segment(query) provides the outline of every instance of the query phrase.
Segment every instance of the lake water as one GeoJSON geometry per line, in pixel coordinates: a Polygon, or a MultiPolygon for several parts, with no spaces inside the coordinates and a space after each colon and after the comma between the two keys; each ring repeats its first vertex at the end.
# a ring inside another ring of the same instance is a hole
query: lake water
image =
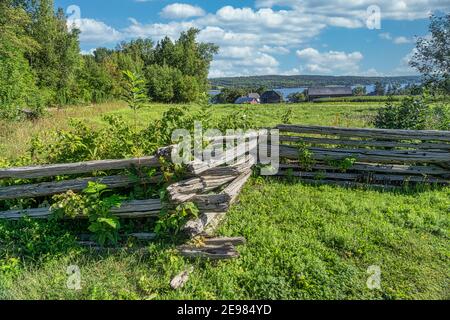
{"type": "MultiPolygon", "coordinates": [[[[286,97],[290,95],[290,94],[300,92],[300,93],[304,92],[307,88],[308,87],[299,87],[297,88],[274,88],[274,90],[281,92],[285,98],[286,97]]],[[[375,85],[367,85],[366,88],[366,92],[369,93],[374,92],[375,88],[375,85]]],[[[210,90],[209,93],[212,96],[214,96],[220,93],[220,90],[210,90]]],[[[358,86],[352,86],[352,89],[356,87],[358,86]]]]}
{"type": "MultiPolygon", "coordinates": [[[[308,88],[306,87],[299,87],[297,88],[278,88],[274,89],[282,93],[284,97],[286,97],[293,93],[297,93],[298,92],[302,93],[308,88]]],[[[375,91],[375,86],[374,84],[372,85],[366,85],[366,93],[370,93],[375,91]]],[[[352,88],[353,89],[359,86],[351,86],[352,88]]]]}
{"type": "MultiPolygon", "coordinates": [[[[304,92],[307,88],[308,87],[300,87],[296,88],[274,88],[274,90],[281,92],[285,98],[291,94],[294,93],[300,92],[300,93],[304,92]]],[[[367,94],[371,93],[375,91],[375,84],[370,84],[372,85],[366,85],[366,92],[367,94]]],[[[212,97],[220,93],[220,90],[210,90],[209,93],[212,97]]],[[[403,88],[407,86],[408,85],[406,82],[405,84],[401,84],[400,87],[403,88]]],[[[351,86],[352,88],[353,89],[360,86],[351,86]]],[[[388,85],[387,84],[385,89],[387,89],[388,85]]]]}

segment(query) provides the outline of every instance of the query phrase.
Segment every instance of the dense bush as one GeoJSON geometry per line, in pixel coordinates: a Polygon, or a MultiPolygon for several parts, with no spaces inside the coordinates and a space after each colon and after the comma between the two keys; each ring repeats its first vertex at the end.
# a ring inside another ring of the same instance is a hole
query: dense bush
{"type": "Polygon", "coordinates": [[[69,129],[65,129],[42,133],[33,138],[30,150],[30,158],[33,163],[63,163],[105,159],[115,159],[154,154],[158,147],[165,146],[172,144],[172,132],[176,129],[186,129],[193,134],[195,121],[202,123],[203,129],[217,128],[225,133],[225,129],[242,129],[246,130],[254,127],[254,121],[249,109],[240,109],[232,114],[217,118],[212,118],[210,106],[205,105],[198,112],[193,112],[187,107],[172,107],[164,113],[161,119],[150,122],[145,128],[137,128],[126,121],[121,116],[113,115],[107,115],[103,117],[105,125],[100,128],[93,128],[78,120],[70,120],[69,129]]]}
{"type": "Polygon", "coordinates": [[[378,128],[395,129],[407,129],[422,130],[427,129],[450,130],[450,106],[442,103],[435,106],[431,106],[425,102],[425,98],[419,98],[407,97],[402,100],[400,104],[395,105],[392,100],[388,102],[384,108],[379,109],[377,114],[373,121],[374,126],[378,128]]]}

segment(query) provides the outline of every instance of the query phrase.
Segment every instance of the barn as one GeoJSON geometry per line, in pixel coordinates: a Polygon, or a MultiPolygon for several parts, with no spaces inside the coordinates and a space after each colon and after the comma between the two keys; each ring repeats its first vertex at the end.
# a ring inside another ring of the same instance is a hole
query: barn
{"type": "Polygon", "coordinates": [[[305,93],[309,101],[313,101],[313,100],[321,98],[344,97],[352,96],[353,92],[351,87],[311,87],[306,90],[305,93]]]}
{"type": "Polygon", "coordinates": [[[279,92],[274,90],[264,92],[261,96],[261,103],[266,103],[264,104],[271,103],[280,103],[284,101],[284,99],[282,93],[279,92]]]}

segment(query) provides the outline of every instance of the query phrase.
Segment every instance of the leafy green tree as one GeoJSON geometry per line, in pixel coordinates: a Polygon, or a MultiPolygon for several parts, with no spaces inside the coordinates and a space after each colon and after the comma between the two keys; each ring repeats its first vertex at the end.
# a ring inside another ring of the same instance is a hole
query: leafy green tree
{"type": "Polygon", "coordinates": [[[145,73],[148,84],[148,94],[151,100],[161,102],[172,102],[175,96],[174,89],[174,78],[181,76],[181,72],[174,69],[166,65],[161,66],[157,65],[152,65],[147,68],[145,73]]]}
{"type": "Polygon", "coordinates": [[[19,118],[19,109],[27,106],[36,107],[36,101],[30,101],[30,98],[34,97],[38,91],[35,85],[35,78],[27,60],[24,56],[25,52],[35,50],[38,45],[32,38],[28,36],[26,31],[29,26],[31,21],[25,11],[20,7],[12,6],[10,1],[0,2],[0,118],[19,118]]]}
{"type": "Polygon", "coordinates": [[[200,86],[198,83],[198,79],[195,77],[187,75],[180,75],[175,80],[174,101],[180,103],[187,103],[197,101],[200,99],[200,92],[201,94],[200,86]]]}
{"type": "Polygon", "coordinates": [[[200,30],[192,28],[185,32],[182,32],[178,40],[176,41],[175,46],[176,58],[177,58],[175,67],[177,68],[185,75],[196,77],[202,91],[206,91],[208,87],[208,83],[207,79],[209,70],[210,63],[212,62],[214,55],[218,53],[218,47],[211,43],[198,43],[196,40],[197,35],[199,34],[200,30]]]}
{"type": "Polygon", "coordinates": [[[42,0],[38,1],[23,1],[23,5],[26,9],[31,18],[32,23],[28,29],[29,34],[39,45],[38,50],[26,53],[31,66],[37,77],[37,85],[41,88],[47,88],[53,92],[53,103],[60,105],[71,102],[73,98],[70,93],[76,84],[76,80],[75,76],[81,64],[81,60],[78,37],[80,32],[76,29],[69,30],[63,10],[59,9],[55,14],[53,0],[42,0]]]}
{"type": "MultiPolygon", "coordinates": [[[[67,20],[62,9],[54,10],[54,0],[0,0],[0,99],[2,116],[16,117],[21,106],[39,109],[49,105],[57,105],[97,103],[122,97],[124,87],[133,93],[133,88],[138,88],[154,101],[183,103],[196,101],[205,95],[208,85],[207,77],[210,64],[218,48],[212,44],[196,42],[199,30],[191,29],[180,34],[179,39],[174,42],[167,37],[157,43],[155,48],[152,39],[138,39],[119,43],[115,49],[97,48],[92,55],[81,55],[79,45],[79,31],[73,26],[67,26],[67,20]],[[132,79],[131,75],[143,74],[146,78],[132,79]],[[148,90],[140,84],[148,84],[148,90]]],[[[136,111],[136,106],[128,96],[131,108],[136,111]]]]}
{"type": "Polygon", "coordinates": [[[260,94],[261,95],[268,90],[268,87],[264,86],[261,86],[256,89],[256,93],[260,94]]]}
{"type": "Polygon", "coordinates": [[[113,78],[108,72],[104,64],[102,63],[97,63],[94,56],[86,55],[83,59],[82,67],[78,70],[77,79],[77,86],[76,91],[77,95],[80,99],[79,103],[99,103],[104,102],[111,98],[111,94],[113,90],[113,78]]]}
{"type": "Polygon", "coordinates": [[[432,37],[422,37],[417,40],[415,52],[411,61],[410,65],[418,70],[423,76],[425,82],[444,91],[446,94],[450,94],[450,13],[443,16],[432,15],[430,18],[430,23],[429,30],[432,37]]]}
{"type": "Polygon", "coordinates": [[[209,43],[199,43],[195,40],[200,30],[192,28],[184,32],[181,33],[179,39],[173,43],[171,39],[167,37],[158,42],[155,49],[154,62],[160,66],[168,66],[172,68],[177,69],[184,75],[195,77],[200,92],[206,92],[209,85],[207,80],[210,64],[212,61],[214,54],[218,53],[218,48],[216,45],[209,43]]]}
{"type": "Polygon", "coordinates": [[[144,66],[147,66],[154,63],[154,42],[150,39],[146,39],[138,38],[140,39],[132,40],[129,42],[122,42],[117,46],[116,50],[125,54],[131,57],[133,61],[138,62],[144,66]]]}
{"type": "Polygon", "coordinates": [[[98,47],[100,48],[95,49],[93,53],[94,58],[97,63],[102,63],[108,58],[112,56],[114,52],[114,50],[109,49],[102,47],[98,47]]]}
{"type": "Polygon", "coordinates": [[[381,82],[377,81],[375,84],[375,95],[380,96],[386,95],[385,94],[385,88],[383,84],[381,82]]]}
{"type": "Polygon", "coordinates": [[[154,58],[155,63],[159,65],[159,66],[168,65],[174,66],[176,63],[175,49],[175,45],[174,44],[170,38],[166,36],[165,38],[158,42],[155,49],[154,58]]]}

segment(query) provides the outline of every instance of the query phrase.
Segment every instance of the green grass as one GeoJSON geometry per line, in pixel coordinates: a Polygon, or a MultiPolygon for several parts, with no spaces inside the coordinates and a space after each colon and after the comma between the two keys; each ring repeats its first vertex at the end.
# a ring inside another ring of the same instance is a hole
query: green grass
{"type": "MultiPolygon", "coordinates": [[[[272,179],[253,178],[241,193],[239,202],[232,207],[219,231],[221,235],[246,237],[248,244],[239,248],[240,259],[213,263],[183,259],[175,253],[173,244],[166,242],[151,243],[143,252],[94,253],[86,251],[75,244],[69,228],[38,221],[25,221],[19,224],[0,222],[0,247],[20,246],[22,254],[4,250],[0,262],[0,298],[7,299],[290,299],[450,299],[450,214],[450,188],[418,192],[387,192],[326,186],[312,186],[272,179]],[[66,267],[73,264],[80,266],[82,289],[78,291],[67,289],[66,267]],[[170,288],[170,279],[191,264],[194,270],[186,286],[175,291],[170,288]],[[368,278],[367,269],[371,264],[381,267],[381,290],[369,290],[365,284],[368,278]]],[[[270,126],[280,123],[282,114],[289,108],[293,109],[292,123],[366,127],[379,104],[370,103],[273,105],[254,106],[257,124],[270,126]]],[[[100,106],[100,112],[82,109],[65,111],[66,115],[86,119],[94,125],[102,125],[101,114],[112,113],[121,114],[132,121],[132,112],[121,105],[100,106]]],[[[169,107],[165,105],[154,105],[139,111],[139,123],[144,125],[162,114],[169,107]]],[[[35,132],[57,126],[64,127],[66,119],[60,116],[59,121],[50,118],[34,125],[35,132]]],[[[243,107],[233,105],[213,106],[216,117],[243,107]]],[[[15,143],[1,139],[3,150],[11,150],[15,143]]],[[[24,125],[21,129],[24,138],[28,129],[24,125]]],[[[15,157],[19,149],[9,153],[15,157]]],[[[198,106],[185,106],[194,110],[198,106]]]]}
{"type": "MultiPolygon", "coordinates": [[[[254,116],[257,125],[266,126],[274,126],[281,123],[282,116],[287,110],[292,109],[292,123],[298,123],[316,125],[331,125],[342,126],[365,127],[369,125],[371,116],[373,116],[378,108],[384,105],[379,103],[329,103],[325,104],[303,103],[298,104],[276,104],[254,105],[249,106],[228,104],[216,105],[211,106],[214,116],[219,117],[246,108],[250,110],[254,116]]],[[[139,110],[139,123],[144,124],[149,120],[154,119],[162,115],[169,107],[166,105],[153,105],[139,110]]],[[[119,114],[127,118],[131,121],[132,117],[132,112],[127,109],[123,108],[110,112],[114,114],[119,114]]],[[[185,105],[184,107],[190,110],[197,110],[200,108],[195,105],[185,105]]]]}
{"type": "Polygon", "coordinates": [[[221,234],[229,236],[243,235],[249,243],[239,248],[241,256],[238,260],[214,263],[186,260],[177,256],[171,248],[161,244],[150,245],[145,252],[130,254],[124,252],[99,256],[80,252],[75,246],[63,254],[39,263],[25,263],[16,276],[2,274],[0,279],[3,289],[0,293],[0,298],[43,299],[444,299],[449,298],[449,260],[448,229],[450,221],[448,215],[450,189],[407,194],[342,188],[327,186],[316,187],[273,180],[253,179],[247,186],[220,229],[221,234]],[[78,291],[66,289],[66,266],[76,263],[81,269],[82,289],[78,291]],[[170,279],[189,265],[194,265],[194,270],[186,286],[176,291],[169,287],[170,279]],[[377,264],[381,269],[381,290],[369,290],[365,284],[368,278],[367,267],[377,264]]]}

